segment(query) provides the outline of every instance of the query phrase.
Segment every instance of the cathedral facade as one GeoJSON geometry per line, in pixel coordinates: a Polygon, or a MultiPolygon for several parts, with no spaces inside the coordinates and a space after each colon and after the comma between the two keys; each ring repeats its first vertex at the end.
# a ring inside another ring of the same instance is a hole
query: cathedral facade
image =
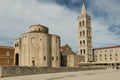
{"type": "Polygon", "coordinates": [[[23,66],[27,66],[44,67],[59,67],[60,65],[60,37],[57,35],[55,35],[49,34],[49,29],[46,27],[42,25],[34,25],[30,26],[30,31],[26,33],[22,34],[20,38],[14,40],[15,56],[14,54],[15,62],[14,60],[15,65],[23,66]]]}

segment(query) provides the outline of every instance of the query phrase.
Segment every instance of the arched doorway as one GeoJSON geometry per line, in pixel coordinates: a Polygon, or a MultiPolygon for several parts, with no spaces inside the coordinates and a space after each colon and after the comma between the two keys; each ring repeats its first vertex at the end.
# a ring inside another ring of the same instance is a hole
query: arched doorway
{"type": "Polygon", "coordinates": [[[32,66],[35,67],[35,60],[32,60],[32,66]]]}
{"type": "Polygon", "coordinates": [[[15,65],[19,65],[19,55],[18,52],[15,56],[15,65]]]}

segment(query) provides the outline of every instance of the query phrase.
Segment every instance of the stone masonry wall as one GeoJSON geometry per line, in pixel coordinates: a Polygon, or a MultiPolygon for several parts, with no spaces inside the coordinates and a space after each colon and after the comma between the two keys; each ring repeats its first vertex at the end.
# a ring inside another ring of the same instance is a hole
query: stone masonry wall
{"type": "Polygon", "coordinates": [[[97,68],[93,67],[95,68],[47,68],[33,67],[25,67],[11,66],[4,66],[6,67],[3,66],[1,67],[0,68],[0,77],[6,77],[15,76],[28,75],[39,74],[48,73],[52,73],[65,72],[78,71],[89,70],[93,69],[92,70],[100,69],[104,69],[106,68],[101,68],[95,67],[97,68]]]}

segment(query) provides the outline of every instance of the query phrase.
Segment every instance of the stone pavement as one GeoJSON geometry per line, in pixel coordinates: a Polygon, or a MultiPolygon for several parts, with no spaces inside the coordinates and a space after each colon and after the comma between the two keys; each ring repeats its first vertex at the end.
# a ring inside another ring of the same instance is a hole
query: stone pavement
{"type": "Polygon", "coordinates": [[[23,76],[9,77],[4,78],[0,78],[0,80],[120,80],[120,70],[112,69],[109,69],[105,70],[94,70],[86,71],[72,72],[68,72],[58,73],[44,74],[33,75],[23,76]]]}

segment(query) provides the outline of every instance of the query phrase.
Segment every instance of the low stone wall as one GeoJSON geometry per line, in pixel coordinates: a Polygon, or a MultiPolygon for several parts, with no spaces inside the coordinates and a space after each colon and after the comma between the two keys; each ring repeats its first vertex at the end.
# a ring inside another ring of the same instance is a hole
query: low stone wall
{"type": "Polygon", "coordinates": [[[93,67],[89,68],[79,68],[81,67],[77,68],[47,68],[33,67],[25,67],[11,66],[1,66],[0,69],[0,77],[5,77],[16,76],[27,75],[42,74],[47,73],[51,73],[66,72],[76,71],[91,70],[104,69],[106,68],[101,67],[97,68],[99,67],[94,68],[96,67],[92,68],[93,67]]]}

